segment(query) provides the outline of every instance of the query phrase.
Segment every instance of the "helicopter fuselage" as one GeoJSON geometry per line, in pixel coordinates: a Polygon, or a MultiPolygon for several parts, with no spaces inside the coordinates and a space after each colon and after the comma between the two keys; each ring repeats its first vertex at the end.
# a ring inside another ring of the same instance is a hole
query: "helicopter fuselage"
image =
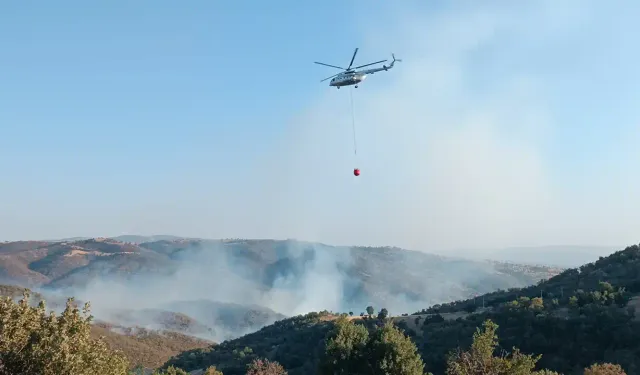
{"type": "Polygon", "coordinates": [[[340,87],[345,86],[356,85],[360,83],[366,79],[367,75],[362,73],[350,73],[346,74],[342,74],[330,80],[329,86],[340,87]]]}

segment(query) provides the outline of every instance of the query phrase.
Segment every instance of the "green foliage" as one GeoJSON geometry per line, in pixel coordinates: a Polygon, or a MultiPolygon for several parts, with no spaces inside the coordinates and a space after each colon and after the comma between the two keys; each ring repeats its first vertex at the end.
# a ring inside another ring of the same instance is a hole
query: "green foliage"
{"type": "MultiPolygon", "coordinates": [[[[483,322],[483,330],[477,329],[470,350],[464,352],[460,350],[451,355],[448,362],[447,375],[561,375],[557,372],[546,369],[535,371],[536,364],[542,356],[526,355],[521,353],[519,349],[514,347],[511,354],[502,353],[499,357],[494,355],[498,345],[498,337],[496,333],[498,326],[490,320],[483,322]]],[[[620,365],[606,364],[595,364],[584,370],[584,375],[626,375],[620,365]]]]}
{"type": "Polygon", "coordinates": [[[221,371],[217,370],[215,366],[209,366],[205,371],[203,374],[204,375],[224,375],[221,371]]]}
{"type": "Polygon", "coordinates": [[[162,371],[163,370],[157,370],[153,372],[153,375],[187,375],[189,374],[185,371],[179,368],[177,368],[173,366],[169,366],[166,370],[162,371]]]}
{"type": "MultiPolygon", "coordinates": [[[[544,282],[524,288],[512,288],[508,290],[498,290],[483,296],[486,307],[497,307],[524,297],[531,299],[538,297],[551,300],[556,299],[559,306],[568,306],[572,304],[576,307],[595,302],[604,305],[615,305],[622,306],[627,302],[630,294],[640,294],[640,273],[636,270],[640,269],[640,249],[639,245],[633,245],[592,263],[586,264],[578,268],[568,269],[544,282]]],[[[444,304],[438,304],[413,314],[459,312],[467,310],[474,311],[476,303],[473,297],[468,299],[444,304]]]]}
{"type": "Polygon", "coordinates": [[[413,342],[392,324],[388,323],[374,331],[371,335],[365,326],[342,319],[337,321],[335,328],[328,337],[326,352],[317,372],[321,375],[357,375],[376,374],[423,375],[424,365],[413,342]]]}
{"type": "Polygon", "coordinates": [[[305,315],[301,315],[279,321],[256,332],[244,336],[237,339],[224,342],[206,349],[197,349],[184,352],[168,361],[163,368],[173,365],[189,371],[205,368],[210,365],[214,365],[226,375],[245,375],[247,367],[254,359],[263,358],[278,362],[292,375],[314,374],[325,347],[325,337],[332,327],[332,322],[325,321],[325,317],[330,316],[328,312],[319,313],[314,312],[305,315]],[[249,347],[252,353],[238,354],[249,347]]]}
{"type": "MultiPolygon", "coordinates": [[[[635,338],[640,336],[640,323],[635,318],[635,309],[626,305],[634,293],[640,293],[640,248],[635,245],[596,262],[583,266],[578,270],[568,270],[546,282],[527,288],[491,293],[483,297],[489,308],[461,319],[438,322],[426,321],[422,327],[422,334],[415,338],[428,368],[438,372],[446,371],[446,354],[453,348],[470,344],[467,338],[483,320],[489,318],[501,326],[503,344],[517,347],[526,352],[543,354],[538,365],[563,373],[570,374],[595,362],[616,362],[632,374],[640,370],[640,342],[635,338]]],[[[429,312],[441,311],[441,316],[451,312],[462,312],[465,306],[474,304],[472,299],[432,307],[429,312]]]]}
{"type": "Polygon", "coordinates": [[[375,373],[403,375],[424,375],[424,364],[420,356],[414,343],[397,328],[391,323],[387,323],[382,328],[375,331],[368,344],[369,362],[377,371],[375,373]]]}
{"type": "Polygon", "coordinates": [[[129,374],[132,375],[144,375],[145,373],[144,366],[143,366],[140,364],[139,364],[135,366],[130,370],[129,374]]]}
{"type": "MultiPolygon", "coordinates": [[[[152,375],[188,375],[188,373],[184,370],[174,366],[170,366],[164,370],[160,369],[156,369],[152,375]]],[[[225,375],[221,371],[217,370],[215,366],[209,366],[201,375],[225,375]]]]}
{"type": "Polygon", "coordinates": [[[383,320],[387,318],[389,314],[388,315],[388,310],[386,308],[382,308],[379,313],[377,318],[383,320]]]}
{"type": "Polygon", "coordinates": [[[40,301],[37,307],[30,306],[30,291],[26,289],[21,300],[16,303],[9,297],[0,299],[0,375],[13,375],[30,374],[53,375],[61,374],[82,375],[104,374],[109,375],[128,374],[128,361],[121,353],[112,351],[103,340],[91,338],[91,320],[89,303],[85,305],[81,315],[72,298],[68,299],[65,310],[58,316],[53,312],[47,315],[44,301],[40,301]]]}
{"type": "Polygon", "coordinates": [[[366,360],[364,357],[364,352],[369,339],[369,333],[367,329],[364,325],[356,325],[345,319],[338,319],[335,328],[331,333],[326,345],[325,356],[320,364],[320,374],[338,375],[342,374],[346,375],[359,373],[361,365],[366,360]]]}
{"type": "Polygon", "coordinates": [[[416,337],[417,345],[422,348],[422,355],[430,370],[440,373],[445,370],[447,353],[455,347],[468,345],[468,338],[482,321],[488,318],[500,325],[502,347],[517,347],[524,352],[542,354],[538,366],[567,374],[575,373],[575,368],[584,368],[594,362],[616,362],[632,373],[632,369],[639,369],[640,361],[640,343],[637,339],[640,335],[640,323],[626,310],[614,306],[586,305],[571,313],[550,310],[534,311],[527,309],[516,310],[508,309],[470,316],[464,319],[428,323],[422,326],[422,335],[416,337]]]}
{"type": "Polygon", "coordinates": [[[490,320],[483,323],[484,331],[478,329],[474,335],[472,344],[470,350],[466,351],[458,350],[455,354],[451,355],[448,361],[447,375],[484,375],[488,374],[495,375],[528,375],[533,373],[536,363],[541,358],[523,354],[516,348],[514,348],[512,354],[495,357],[494,353],[498,344],[498,338],[496,332],[498,326],[490,320]]]}
{"type": "Polygon", "coordinates": [[[367,306],[366,309],[367,314],[370,316],[372,316],[375,310],[374,309],[372,306],[367,306]]]}
{"type": "Polygon", "coordinates": [[[515,300],[514,300],[507,304],[508,307],[512,309],[522,309],[536,311],[542,311],[544,308],[544,300],[539,297],[531,298],[523,296],[515,300]]]}

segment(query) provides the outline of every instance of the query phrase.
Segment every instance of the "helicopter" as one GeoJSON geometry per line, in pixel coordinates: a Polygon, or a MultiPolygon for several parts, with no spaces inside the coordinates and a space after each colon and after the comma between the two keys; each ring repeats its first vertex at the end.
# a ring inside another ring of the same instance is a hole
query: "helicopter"
{"type": "Polygon", "coordinates": [[[337,88],[338,89],[343,86],[355,85],[355,88],[358,88],[358,84],[366,79],[367,75],[382,71],[386,71],[393,68],[395,62],[401,62],[401,59],[396,59],[393,53],[391,54],[393,59],[389,66],[384,65],[380,68],[376,68],[357,71],[357,69],[372,65],[386,62],[387,59],[351,68],[359,48],[356,48],[355,50],[348,68],[344,68],[320,62],[314,62],[314,63],[335,68],[344,70],[344,71],[326,78],[320,81],[321,82],[331,79],[329,85],[337,88]]]}

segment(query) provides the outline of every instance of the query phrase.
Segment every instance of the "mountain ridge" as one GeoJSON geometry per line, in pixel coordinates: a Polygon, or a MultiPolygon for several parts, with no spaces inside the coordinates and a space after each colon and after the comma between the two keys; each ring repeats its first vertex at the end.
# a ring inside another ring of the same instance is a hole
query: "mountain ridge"
{"type": "MultiPolygon", "coordinates": [[[[118,262],[119,256],[133,262],[136,257],[144,257],[147,263],[153,263],[156,268],[146,269],[141,266],[129,264],[128,271],[156,271],[165,265],[167,271],[171,271],[171,260],[179,260],[181,251],[191,251],[208,246],[233,248],[236,257],[245,256],[249,262],[258,260],[273,264],[278,261],[286,263],[293,257],[304,257],[304,250],[290,252],[293,247],[315,247],[333,250],[342,250],[347,251],[355,249],[360,252],[356,257],[362,258],[368,255],[377,256],[391,260],[400,260],[397,254],[404,254],[405,258],[420,258],[435,262],[441,262],[474,264],[513,265],[517,267],[536,267],[529,265],[521,265],[511,262],[469,260],[457,257],[449,257],[393,247],[341,247],[309,242],[286,240],[210,240],[182,238],[139,243],[123,242],[109,238],[97,238],[66,242],[61,240],[56,242],[36,241],[19,241],[0,244],[0,261],[9,262],[14,270],[20,268],[15,265],[19,264],[24,268],[28,284],[44,285],[51,284],[56,287],[75,283],[70,280],[65,280],[82,268],[91,268],[91,263],[107,260],[111,263],[120,263],[120,267],[127,268],[123,262],[118,262]],[[279,247],[279,249],[259,249],[262,247],[279,247]],[[278,252],[292,254],[279,255],[278,252]]],[[[553,274],[561,270],[557,267],[546,267],[553,274]]],[[[143,236],[136,236],[140,241],[147,238],[143,236]]],[[[17,275],[9,275],[15,279],[17,275]]]]}
{"type": "MultiPolygon", "coordinates": [[[[566,374],[582,374],[583,369],[594,363],[619,363],[629,375],[640,374],[640,316],[635,314],[640,306],[640,246],[634,245],[580,267],[568,269],[549,279],[527,287],[496,291],[476,298],[460,300],[429,307],[409,315],[386,317],[386,306],[379,306],[380,314],[369,318],[364,306],[351,317],[345,312],[346,318],[373,328],[385,320],[393,320],[415,343],[426,365],[426,369],[437,375],[445,372],[447,353],[459,347],[464,348],[468,346],[475,331],[487,318],[499,324],[500,348],[507,350],[516,346],[524,353],[542,354],[539,367],[566,374]],[[487,304],[481,308],[480,299],[487,304]]],[[[213,364],[227,375],[243,375],[245,365],[254,358],[262,357],[282,363],[290,375],[300,375],[314,372],[324,352],[325,339],[339,314],[326,311],[318,311],[282,320],[251,334],[221,343],[214,348],[189,350],[169,360],[163,367],[174,365],[188,371],[213,364]]]]}
{"type": "MultiPolygon", "coordinates": [[[[550,245],[528,246],[511,246],[499,248],[467,249],[468,248],[453,249],[449,251],[427,252],[411,249],[402,249],[409,251],[416,251],[428,254],[437,255],[446,253],[452,255],[442,255],[449,257],[471,260],[486,260],[533,265],[544,265],[563,268],[574,267],[597,260],[600,256],[607,256],[623,246],[585,245],[574,245],[570,244],[558,245],[550,245]],[[549,260],[561,253],[560,260],[549,260]],[[483,255],[477,255],[478,251],[482,251],[483,255]],[[520,254],[514,258],[514,253],[520,254]],[[525,256],[522,260],[523,252],[525,256]]],[[[129,242],[137,244],[162,240],[178,240],[182,239],[199,240],[214,240],[202,237],[190,237],[165,234],[145,235],[130,235],[107,236],[103,237],[123,242],[129,242]]],[[[74,237],[54,240],[42,240],[46,242],[59,242],[84,240],[96,237],[74,237]]],[[[293,239],[264,239],[263,240],[285,241],[293,239]]],[[[349,247],[352,245],[329,245],[339,247],[349,247]]],[[[218,239],[222,241],[239,239],[218,239]]],[[[376,247],[395,247],[382,245],[376,247]]],[[[299,242],[306,242],[300,239],[299,242]]],[[[316,242],[323,245],[327,244],[316,242]]]]}
{"type": "MultiPolygon", "coordinates": [[[[401,249],[396,247],[340,247],[304,241],[239,239],[208,240],[184,238],[166,238],[150,242],[124,242],[109,238],[91,238],[66,242],[22,241],[0,244],[0,274],[4,283],[25,286],[61,300],[63,296],[74,296],[80,301],[93,301],[93,311],[98,318],[114,323],[123,323],[111,318],[112,310],[120,308],[136,311],[169,311],[188,316],[201,324],[195,332],[185,332],[216,341],[233,338],[254,331],[285,317],[322,309],[350,311],[367,304],[393,306],[392,313],[416,310],[424,306],[503,288],[528,285],[559,273],[562,269],[486,261],[473,261],[401,249]]],[[[155,328],[159,322],[146,320],[137,312],[132,320],[123,322],[155,328]]],[[[142,235],[128,239],[145,240],[142,235]]]]}

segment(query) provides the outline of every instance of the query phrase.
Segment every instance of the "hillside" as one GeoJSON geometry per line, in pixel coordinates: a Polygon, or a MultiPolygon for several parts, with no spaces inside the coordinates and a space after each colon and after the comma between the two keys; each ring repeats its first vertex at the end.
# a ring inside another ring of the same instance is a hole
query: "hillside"
{"type": "Polygon", "coordinates": [[[141,309],[137,310],[125,309],[113,309],[102,315],[109,319],[109,323],[116,323],[120,326],[129,327],[142,327],[148,330],[159,330],[178,333],[201,338],[214,337],[215,335],[213,328],[201,322],[190,316],[183,313],[157,309],[141,309]]]}
{"type": "MultiPolygon", "coordinates": [[[[393,248],[338,247],[297,241],[165,239],[151,242],[125,242],[103,238],[67,242],[25,241],[0,244],[0,268],[12,283],[27,286],[44,295],[53,309],[69,296],[75,296],[78,301],[90,301],[96,318],[109,324],[186,334],[216,342],[232,339],[256,331],[285,317],[316,310],[352,311],[366,305],[389,306],[393,313],[415,310],[438,302],[447,301],[497,289],[528,285],[557,274],[560,269],[483,261],[472,261],[450,258],[393,248]]],[[[145,238],[127,237],[131,241],[145,238]]]]}
{"type": "Polygon", "coordinates": [[[124,327],[101,322],[97,322],[91,326],[93,327],[91,332],[93,339],[102,336],[112,349],[121,349],[133,367],[139,365],[146,368],[157,368],[173,356],[185,351],[197,348],[203,348],[212,345],[211,341],[204,340],[195,338],[191,336],[169,331],[161,330],[149,330],[137,327],[124,327]]]}
{"type": "MultiPolygon", "coordinates": [[[[570,269],[544,282],[529,288],[498,292],[476,298],[433,307],[417,315],[392,318],[413,338],[429,370],[438,375],[444,373],[446,353],[459,346],[467,347],[475,330],[485,319],[490,318],[499,325],[500,346],[506,350],[516,346],[526,353],[543,354],[538,367],[569,374],[581,374],[583,368],[595,362],[610,362],[620,364],[629,375],[640,374],[640,323],[636,315],[640,290],[640,247],[632,246],[577,269],[570,269]],[[485,300],[486,308],[477,308],[481,299],[485,300]],[[408,326],[413,319],[413,327],[408,326]]],[[[290,375],[308,374],[317,364],[324,347],[324,337],[331,328],[333,316],[328,311],[320,314],[313,313],[284,320],[243,337],[225,342],[213,348],[188,351],[167,362],[189,370],[215,365],[227,375],[243,374],[244,365],[257,356],[276,360],[288,369],[290,375]]],[[[377,321],[353,317],[356,322],[371,324],[377,321]]]]}
{"type": "Polygon", "coordinates": [[[625,288],[627,292],[634,294],[640,293],[640,266],[637,259],[637,246],[633,246],[614,253],[607,257],[601,257],[597,261],[583,265],[577,268],[571,268],[541,283],[523,288],[515,288],[508,290],[500,290],[488,293],[478,298],[461,300],[433,306],[415,314],[428,313],[466,311],[472,311],[475,306],[481,306],[483,302],[486,307],[496,306],[523,297],[533,298],[541,296],[546,299],[557,299],[560,304],[568,304],[570,298],[581,290],[586,291],[598,290],[602,281],[607,282],[616,288],[625,288]]]}
{"type": "Polygon", "coordinates": [[[191,350],[183,353],[167,362],[165,366],[174,365],[188,371],[199,369],[214,364],[226,375],[245,375],[246,365],[255,357],[265,357],[279,362],[288,370],[290,375],[303,374],[312,374],[317,367],[320,356],[324,349],[324,341],[326,336],[332,328],[332,320],[322,319],[327,317],[329,313],[311,313],[279,321],[258,331],[233,340],[227,341],[213,347],[191,350]]]}
{"type": "MultiPolygon", "coordinates": [[[[256,240],[204,240],[182,239],[138,243],[117,241],[112,239],[87,239],[71,242],[22,241],[0,244],[0,275],[9,283],[52,289],[85,287],[95,280],[129,280],[146,276],[161,277],[183,273],[208,275],[214,270],[235,278],[236,283],[246,289],[265,291],[278,290],[289,295],[288,299],[298,301],[307,290],[299,290],[300,286],[311,289],[321,279],[330,290],[329,299],[338,292],[341,296],[330,308],[350,309],[367,303],[394,305],[401,311],[502,288],[526,286],[559,273],[562,269],[495,262],[462,260],[395,248],[336,247],[320,244],[294,241],[256,240]]],[[[286,314],[297,313],[297,307],[289,303],[282,306],[266,306],[286,314]]],[[[228,302],[247,302],[261,304],[256,296],[248,296],[239,301],[228,298],[228,302]]],[[[312,308],[323,308],[324,301],[306,301],[312,308]]],[[[194,293],[189,299],[198,299],[203,297],[194,293]]],[[[143,240],[136,236],[128,236],[132,240],[143,240]]]]}
{"type": "Polygon", "coordinates": [[[127,326],[135,326],[170,331],[216,341],[228,339],[237,337],[245,333],[252,332],[264,326],[287,317],[271,310],[260,306],[252,305],[244,305],[218,302],[207,300],[191,300],[157,304],[163,308],[123,309],[113,309],[101,311],[101,317],[111,322],[127,326]]]}

